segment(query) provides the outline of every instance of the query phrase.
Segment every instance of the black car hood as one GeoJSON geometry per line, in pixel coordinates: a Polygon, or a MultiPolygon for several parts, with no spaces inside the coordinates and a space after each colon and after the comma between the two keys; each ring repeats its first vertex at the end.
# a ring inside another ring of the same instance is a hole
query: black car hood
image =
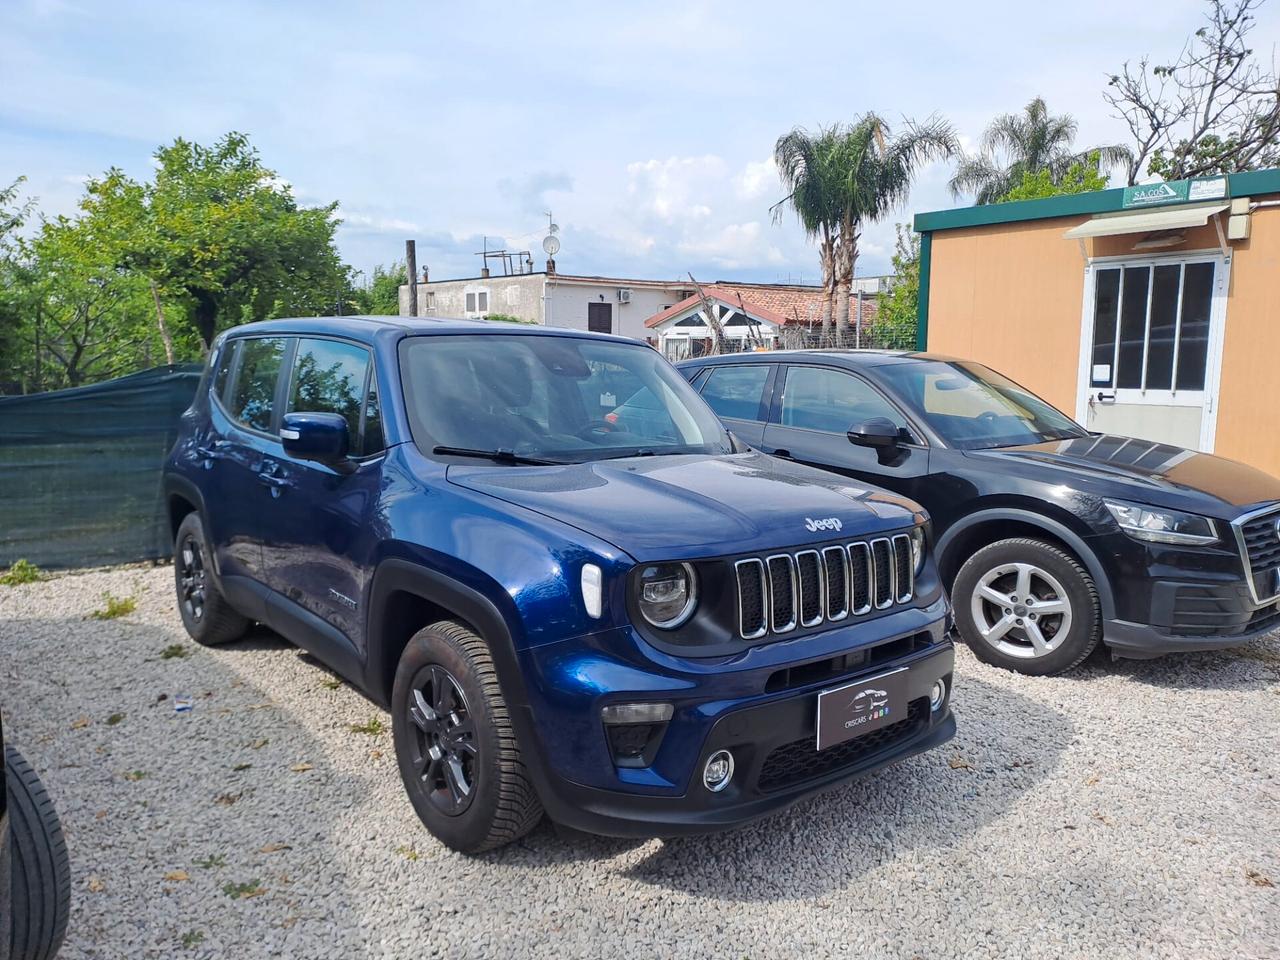
{"type": "Polygon", "coordinates": [[[726,456],[689,455],[642,457],[545,467],[450,466],[447,475],[451,482],[563,521],[617,546],[638,560],[679,559],[766,551],[845,538],[854,538],[908,526],[921,508],[913,502],[880,489],[860,486],[832,474],[753,452],[726,456]],[[814,530],[810,521],[838,521],[814,530]]]}
{"type": "Polygon", "coordinates": [[[1224,516],[1235,516],[1241,508],[1280,500],[1280,479],[1239,462],[1170,445],[1109,435],[1093,435],[1081,438],[969,452],[965,456],[1001,464],[998,469],[1023,473],[1045,467],[1067,470],[1083,480],[1092,478],[1108,489],[1092,491],[1154,504],[1193,510],[1206,508],[1206,497],[1218,503],[1224,516]]]}

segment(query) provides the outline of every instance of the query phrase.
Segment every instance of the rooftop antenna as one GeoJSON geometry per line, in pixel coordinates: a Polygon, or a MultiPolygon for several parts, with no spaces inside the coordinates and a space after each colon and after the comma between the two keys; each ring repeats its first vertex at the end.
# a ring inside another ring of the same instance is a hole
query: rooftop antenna
{"type": "Polygon", "coordinates": [[[552,214],[549,210],[546,214],[548,221],[548,233],[542,242],[542,248],[548,259],[547,273],[554,273],[555,269],[554,257],[559,252],[561,245],[557,235],[560,228],[554,221],[552,214]]]}

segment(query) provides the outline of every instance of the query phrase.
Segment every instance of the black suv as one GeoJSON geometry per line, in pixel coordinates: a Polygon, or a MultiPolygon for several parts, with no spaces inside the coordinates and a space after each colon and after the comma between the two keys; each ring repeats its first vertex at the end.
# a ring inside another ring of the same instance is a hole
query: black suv
{"type": "Polygon", "coordinates": [[[828,469],[899,492],[921,503],[931,513],[941,573],[952,594],[958,630],[981,659],[1028,674],[1051,674],[1072,668],[1103,641],[1116,655],[1137,658],[1238,644],[1280,629],[1280,480],[1240,463],[1160,443],[1090,433],[1048,403],[981,364],[925,353],[825,350],[704,357],[677,365],[738,438],[767,453],[828,469]]]}

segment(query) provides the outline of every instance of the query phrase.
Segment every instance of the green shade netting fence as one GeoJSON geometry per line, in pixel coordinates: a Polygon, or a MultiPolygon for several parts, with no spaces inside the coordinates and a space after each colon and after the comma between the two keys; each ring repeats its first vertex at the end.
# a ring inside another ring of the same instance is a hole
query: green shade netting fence
{"type": "Polygon", "coordinates": [[[193,398],[202,369],[197,365],[171,365],[88,386],[40,394],[0,398],[0,568],[22,557],[42,567],[73,567],[101,565],[166,557],[171,553],[171,540],[161,489],[161,473],[165,457],[175,441],[181,415],[193,398]]]}

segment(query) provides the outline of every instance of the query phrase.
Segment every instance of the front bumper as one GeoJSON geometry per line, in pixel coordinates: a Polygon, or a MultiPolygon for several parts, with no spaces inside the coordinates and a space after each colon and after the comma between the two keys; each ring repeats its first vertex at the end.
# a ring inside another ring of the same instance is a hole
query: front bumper
{"type": "Polygon", "coordinates": [[[1142,543],[1120,534],[1095,538],[1091,545],[1098,556],[1108,558],[1108,573],[1116,609],[1103,623],[1103,640],[1116,656],[1144,659],[1168,653],[1211,650],[1243,644],[1280,630],[1280,603],[1257,604],[1250,590],[1241,556],[1233,541],[1200,548],[1142,543]]]}
{"type": "Polygon", "coordinates": [[[564,723],[552,739],[534,707],[528,707],[523,727],[538,729],[538,757],[530,757],[530,767],[546,812],[555,821],[580,830],[605,835],[643,837],[701,833],[727,828],[783,809],[804,798],[939,745],[955,735],[955,722],[949,707],[955,650],[944,634],[945,620],[940,616],[922,630],[870,644],[897,653],[892,657],[872,658],[845,675],[765,693],[765,677],[777,677],[777,669],[747,676],[732,671],[703,681],[674,699],[677,710],[652,767],[641,769],[616,768],[609,758],[599,723],[598,698],[587,709],[585,725],[600,731],[593,736],[564,723]],[[909,714],[897,723],[822,751],[816,751],[817,700],[819,691],[906,666],[909,714]],[[732,751],[736,768],[730,784],[718,794],[704,788],[700,774],[709,756],[722,748],[732,751]],[[930,710],[929,693],[936,680],[944,680],[949,694],[939,710],[930,710]],[[741,694],[730,699],[722,694],[735,687],[741,694]],[[564,762],[565,747],[579,763],[564,762]],[[754,695],[743,695],[754,685],[754,695]]]}

